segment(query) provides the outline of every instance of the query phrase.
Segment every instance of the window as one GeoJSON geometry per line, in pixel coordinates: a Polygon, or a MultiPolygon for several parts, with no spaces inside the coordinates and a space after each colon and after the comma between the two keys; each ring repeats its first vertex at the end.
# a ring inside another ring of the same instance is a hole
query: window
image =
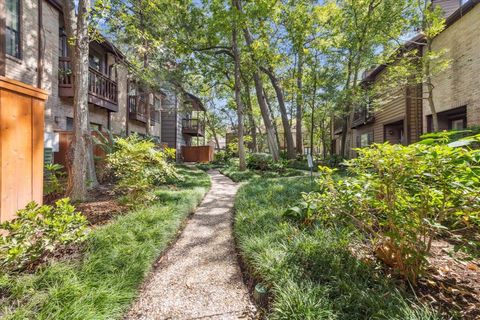
{"type": "Polygon", "coordinates": [[[463,118],[459,119],[455,119],[450,121],[450,123],[449,127],[453,130],[460,130],[465,129],[465,122],[463,118]]]}
{"type": "Polygon", "coordinates": [[[357,147],[364,147],[368,146],[373,143],[373,131],[369,132],[368,132],[357,135],[357,147]]]}
{"type": "MultiPolygon", "coordinates": [[[[73,131],[73,118],[70,117],[66,117],[66,130],[69,131],[73,131]]],[[[101,131],[102,127],[102,125],[95,123],[90,122],[90,127],[92,131],[96,130],[101,131]]]]}
{"type": "Polygon", "coordinates": [[[6,52],[7,54],[16,58],[21,58],[20,45],[20,18],[21,14],[20,5],[20,0],[6,0],[6,33],[5,37],[6,43],[6,52]]]}

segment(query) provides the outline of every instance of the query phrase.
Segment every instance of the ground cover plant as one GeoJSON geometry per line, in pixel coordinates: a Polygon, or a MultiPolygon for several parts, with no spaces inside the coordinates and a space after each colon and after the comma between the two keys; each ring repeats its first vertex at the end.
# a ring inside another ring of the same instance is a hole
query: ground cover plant
{"type": "Polygon", "coordinates": [[[358,259],[351,253],[349,245],[356,237],[356,231],[352,228],[337,226],[326,226],[316,223],[306,226],[286,216],[285,212],[296,203],[303,192],[318,191],[318,186],[305,177],[271,179],[254,179],[240,189],[235,202],[235,218],[234,231],[241,256],[250,275],[268,287],[271,302],[267,317],[271,319],[437,319],[433,312],[418,304],[413,297],[397,289],[392,281],[380,275],[368,262],[358,259]]]}
{"type": "Polygon", "coordinates": [[[80,249],[80,254],[50,261],[31,274],[2,273],[0,277],[0,314],[5,319],[109,319],[120,318],[136,295],[138,287],[155,261],[176,235],[183,221],[194,209],[210,186],[210,178],[203,171],[180,167],[177,172],[185,178],[171,186],[156,187],[151,191],[155,199],[153,203],[145,205],[139,205],[124,215],[115,217],[109,224],[92,229],[89,237],[80,249]]]}

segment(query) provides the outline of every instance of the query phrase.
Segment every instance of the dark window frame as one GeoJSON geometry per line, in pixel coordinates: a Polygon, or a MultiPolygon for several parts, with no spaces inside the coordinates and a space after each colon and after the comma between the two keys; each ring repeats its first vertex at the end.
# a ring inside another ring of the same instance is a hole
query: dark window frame
{"type": "MultiPolygon", "coordinates": [[[[23,38],[22,35],[23,25],[22,21],[23,9],[23,0],[6,0],[9,1],[18,1],[17,12],[18,26],[18,30],[12,30],[5,21],[5,52],[8,57],[20,60],[24,59],[23,58],[23,49],[22,42],[23,38]],[[8,51],[7,46],[7,42],[10,40],[8,36],[8,32],[16,32],[16,49],[14,53],[8,51]]],[[[6,19],[8,16],[8,3],[5,2],[5,9],[6,19]]]]}

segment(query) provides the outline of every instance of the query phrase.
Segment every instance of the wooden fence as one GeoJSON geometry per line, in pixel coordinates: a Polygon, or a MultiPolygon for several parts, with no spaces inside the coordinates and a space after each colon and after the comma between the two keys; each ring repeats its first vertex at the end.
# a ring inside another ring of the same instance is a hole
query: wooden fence
{"type": "Polygon", "coordinates": [[[17,210],[23,208],[28,202],[35,201],[41,205],[43,196],[43,169],[44,129],[44,106],[47,96],[46,92],[18,81],[13,80],[0,76],[0,221],[13,219],[17,210]]]}
{"type": "Polygon", "coordinates": [[[201,162],[199,163],[209,162],[213,160],[214,152],[214,148],[211,146],[182,146],[181,152],[182,152],[183,161],[186,162],[201,162]]]}

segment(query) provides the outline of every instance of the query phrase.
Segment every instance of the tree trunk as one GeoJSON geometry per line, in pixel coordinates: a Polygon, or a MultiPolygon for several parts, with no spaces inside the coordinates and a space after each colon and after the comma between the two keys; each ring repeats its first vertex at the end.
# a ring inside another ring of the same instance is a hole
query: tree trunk
{"type": "MultiPolygon", "coordinates": [[[[270,117],[263,93],[263,83],[259,74],[258,69],[253,71],[253,77],[255,85],[256,94],[265,128],[267,137],[267,143],[271,154],[274,161],[278,161],[280,159],[278,145],[275,141],[275,135],[273,126],[270,117]]],[[[244,38],[251,52],[252,50],[253,39],[247,26],[243,28],[244,38]]],[[[243,12],[242,7],[241,0],[236,0],[236,7],[241,14],[243,12]]]]}
{"type": "Polygon", "coordinates": [[[264,89],[263,92],[265,99],[269,112],[272,116],[272,122],[274,130],[276,141],[278,147],[280,150],[281,143],[280,145],[280,140],[278,130],[278,126],[275,117],[273,116],[274,114],[269,98],[264,89]]]}
{"type": "Polygon", "coordinates": [[[439,130],[438,116],[436,110],[433,97],[433,92],[434,86],[432,82],[431,69],[431,62],[428,56],[432,50],[432,40],[427,37],[426,44],[426,53],[424,53],[425,59],[424,63],[425,69],[424,68],[426,82],[427,90],[428,97],[427,97],[430,110],[432,114],[432,120],[433,132],[438,132],[439,130]]]}
{"type": "Polygon", "coordinates": [[[205,116],[206,118],[206,124],[210,127],[210,131],[211,129],[215,142],[217,151],[218,150],[220,149],[220,147],[219,141],[215,126],[211,119],[208,115],[208,113],[207,112],[205,116]]]}
{"type": "MultiPolygon", "coordinates": [[[[302,131],[303,99],[303,47],[298,50],[297,88],[296,111],[296,150],[297,154],[303,154],[303,135],[302,131]]],[[[313,108],[312,113],[313,115],[313,108]]]]}
{"type": "Polygon", "coordinates": [[[280,87],[279,82],[275,75],[273,70],[261,67],[262,71],[268,76],[275,91],[279,105],[279,109],[281,116],[287,150],[287,159],[295,159],[295,150],[293,136],[290,125],[285,104],[282,88],[280,87]]]}
{"type": "MultiPolygon", "coordinates": [[[[243,103],[241,97],[241,76],[240,72],[241,62],[241,58],[240,53],[238,48],[237,37],[237,17],[234,17],[234,20],[232,32],[232,49],[234,61],[234,82],[235,100],[237,108],[238,132],[238,142],[239,164],[239,170],[243,172],[246,168],[246,163],[244,145],[244,134],[243,111],[243,103]]],[[[232,0],[232,10],[236,10],[238,0],[232,0]]]]}
{"type": "Polygon", "coordinates": [[[68,179],[67,194],[73,201],[83,201],[86,197],[88,188],[87,183],[92,187],[98,185],[94,167],[93,150],[89,121],[88,98],[89,64],[88,58],[89,54],[89,46],[88,23],[90,7],[90,2],[86,0],[80,0],[78,3],[78,17],[75,11],[75,4],[73,0],[64,1],[63,9],[66,31],[70,40],[74,38],[74,43],[70,45],[70,50],[72,73],[74,80],[73,88],[74,92],[73,103],[73,116],[74,120],[73,131],[73,136],[68,153],[67,160],[68,171],[71,173],[68,179]]]}
{"type": "Polygon", "coordinates": [[[257,137],[256,123],[255,120],[253,113],[253,109],[251,101],[250,92],[250,87],[248,81],[245,81],[245,85],[244,85],[246,97],[247,109],[250,127],[250,134],[252,138],[252,142],[251,146],[252,152],[258,152],[257,137]]]}

